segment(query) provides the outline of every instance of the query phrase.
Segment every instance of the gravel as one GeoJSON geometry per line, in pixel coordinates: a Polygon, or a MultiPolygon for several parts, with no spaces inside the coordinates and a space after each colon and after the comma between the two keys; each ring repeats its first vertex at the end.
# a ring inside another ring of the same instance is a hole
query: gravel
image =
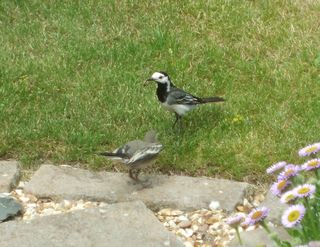
{"type": "MultiPolygon", "coordinates": [[[[228,244],[235,236],[235,230],[225,223],[228,216],[223,210],[217,209],[212,205],[207,209],[200,209],[192,212],[182,211],[178,209],[164,208],[155,213],[155,215],[162,224],[170,231],[175,233],[184,243],[185,247],[217,247],[228,246],[228,244]]],[[[17,188],[10,193],[10,194],[22,203],[24,209],[21,215],[15,218],[15,220],[30,220],[34,218],[39,217],[56,214],[66,213],[75,210],[79,210],[89,208],[102,207],[106,205],[106,203],[80,200],[70,200],[54,201],[51,199],[40,199],[30,194],[26,194],[23,189],[26,182],[20,182],[17,188]]],[[[261,194],[244,200],[243,204],[237,206],[236,211],[242,213],[246,214],[254,207],[258,206],[265,197],[261,194]]],[[[240,229],[240,231],[248,231],[253,230],[257,227],[255,226],[244,229],[240,229]]]]}

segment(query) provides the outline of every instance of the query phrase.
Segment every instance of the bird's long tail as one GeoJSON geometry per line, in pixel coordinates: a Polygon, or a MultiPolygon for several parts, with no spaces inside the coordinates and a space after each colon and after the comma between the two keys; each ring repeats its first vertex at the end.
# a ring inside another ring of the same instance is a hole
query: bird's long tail
{"type": "Polygon", "coordinates": [[[97,154],[100,154],[98,155],[106,156],[110,158],[115,158],[115,159],[117,158],[122,159],[129,158],[124,154],[120,153],[106,152],[101,152],[97,154]]]}
{"type": "Polygon", "coordinates": [[[211,103],[217,102],[221,102],[225,101],[225,99],[221,97],[215,96],[216,97],[211,97],[201,98],[200,100],[200,104],[211,103]]]}

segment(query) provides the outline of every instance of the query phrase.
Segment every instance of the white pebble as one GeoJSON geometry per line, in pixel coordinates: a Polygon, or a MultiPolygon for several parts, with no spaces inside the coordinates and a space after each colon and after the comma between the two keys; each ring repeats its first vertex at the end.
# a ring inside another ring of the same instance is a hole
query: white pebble
{"type": "Polygon", "coordinates": [[[184,246],[187,247],[191,247],[195,246],[191,243],[186,241],[185,243],[184,241],[184,246]]]}
{"type": "Polygon", "coordinates": [[[16,189],[15,191],[17,194],[18,195],[21,197],[22,195],[23,197],[23,193],[24,194],[22,189],[16,189]]]}
{"type": "Polygon", "coordinates": [[[215,210],[219,208],[220,208],[220,204],[219,201],[211,201],[210,205],[209,203],[209,207],[211,210],[215,210]]]}
{"type": "Polygon", "coordinates": [[[177,219],[181,222],[182,221],[188,221],[188,218],[184,215],[180,215],[177,219]]]}
{"type": "Polygon", "coordinates": [[[188,228],[186,229],[185,230],[185,236],[187,237],[191,237],[193,235],[194,231],[192,229],[188,228]]]}
{"type": "Polygon", "coordinates": [[[21,202],[26,203],[31,200],[29,199],[31,198],[29,198],[25,196],[21,196],[19,199],[21,200],[21,202]]]}

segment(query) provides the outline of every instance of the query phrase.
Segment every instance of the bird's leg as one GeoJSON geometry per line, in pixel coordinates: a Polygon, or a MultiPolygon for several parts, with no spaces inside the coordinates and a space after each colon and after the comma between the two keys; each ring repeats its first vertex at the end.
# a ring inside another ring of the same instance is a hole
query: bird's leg
{"type": "Polygon", "coordinates": [[[140,172],[140,169],[137,169],[136,172],[135,179],[136,181],[140,181],[140,178],[139,180],[138,176],[140,172]]]}
{"type": "Polygon", "coordinates": [[[176,123],[180,120],[181,123],[181,116],[176,113],[175,114],[176,119],[173,125],[173,129],[175,127],[176,123]]]}
{"type": "Polygon", "coordinates": [[[136,180],[136,178],[135,178],[133,173],[133,169],[129,169],[129,177],[134,180],[136,180]]]}

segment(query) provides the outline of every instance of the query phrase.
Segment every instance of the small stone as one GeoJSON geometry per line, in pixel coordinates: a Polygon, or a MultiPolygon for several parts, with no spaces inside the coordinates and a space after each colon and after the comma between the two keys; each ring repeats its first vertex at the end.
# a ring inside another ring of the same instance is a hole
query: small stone
{"type": "Polygon", "coordinates": [[[88,201],[84,203],[84,208],[91,208],[95,206],[96,205],[92,202],[90,201],[88,201]]]}
{"type": "Polygon", "coordinates": [[[191,225],[191,221],[187,220],[183,220],[185,221],[182,221],[177,225],[181,228],[189,228],[191,225]]]}
{"type": "Polygon", "coordinates": [[[220,208],[220,204],[219,201],[211,201],[210,205],[209,203],[209,207],[211,210],[215,210],[219,208],[220,208]]]}
{"type": "Polygon", "coordinates": [[[173,220],[175,218],[171,216],[167,216],[164,218],[168,221],[173,220]]]}
{"type": "Polygon", "coordinates": [[[186,233],[185,232],[183,229],[179,229],[176,233],[178,236],[185,237],[186,233]]]}
{"type": "Polygon", "coordinates": [[[175,233],[179,236],[181,236],[185,238],[191,237],[193,235],[193,231],[191,229],[187,228],[188,229],[183,230],[185,229],[180,229],[175,233]]]}
{"type": "Polygon", "coordinates": [[[174,210],[171,212],[171,216],[178,216],[182,214],[183,214],[183,212],[179,210],[174,210]]]}
{"type": "Polygon", "coordinates": [[[81,200],[77,202],[74,208],[74,209],[78,210],[81,209],[81,210],[85,208],[84,206],[84,202],[81,200]]]}
{"type": "Polygon", "coordinates": [[[165,220],[165,218],[163,216],[159,215],[157,217],[161,222],[165,220]]]}
{"type": "Polygon", "coordinates": [[[62,207],[66,209],[70,209],[72,207],[72,203],[68,200],[63,200],[61,204],[62,207]]]}
{"type": "Polygon", "coordinates": [[[217,222],[211,225],[213,229],[218,229],[216,230],[221,229],[222,224],[219,222],[217,222]]]}
{"type": "Polygon", "coordinates": [[[198,231],[201,232],[206,232],[208,230],[209,226],[206,224],[204,224],[200,226],[199,227],[198,231]]]}
{"type": "Polygon", "coordinates": [[[236,207],[237,211],[241,212],[245,212],[245,209],[243,205],[237,205],[236,207]]]}
{"type": "Polygon", "coordinates": [[[197,242],[194,243],[194,247],[202,247],[202,244],[201,243],[197,241],[197,242]]]}
{"type": "Polygon", "coordinates": [[[191,229],[195,232],[197,232],[199,228],[199,226],[197,225],[192,225],[191,229]]]}
{"type": "Polygon", "coordinates": [[[185,228],[186,237],[191,237],[193,235],[194,231],[192,229],[188,228],[186,230],[185,228]]]}
{"type": "Polygon", "coordinates": [[[199,240],[202,240],[202,234],[198,233],[197,232],[196,238],[198,241],[196,242],[199,242],[199,240]]]}
{"type": "Polygon", "coordinates": [[[165,241],[163,242],[164,246],[170,246],[170,241],[165,241]]]}
{"type": "Polygon", "coordinates": [[[32,202],[37,202],[38,198],[31,194],[28,194],[27,196],[30,200],[32,202]]]}
{"type": "Polygon", "coordinates": [[[171,230],[176,228],[177,226],[173,220],[171,220],[167,223],[169,224],[169,229],[171,229],[171,230]]]}
{"type": "Polygon", "coordinates": [[[219,217],[215,216],[213,216],[209,218],[205,221],[206,224],[211,225],[219,221],[220,220],[219,217]]]}
{"type": "Polygon", "coordinates": [[[26,203],[30,201],[30,198],[25,196],[22,196],[19,198],[22,203],[26,203]]]}
{"type": "Polygon", "coordinates": [[[177,219],[179,222],[183,221],[187,221],[188,219],[189,218],[184,215],[180,215],[177,219]]]}
{"type": "Polygon", "coordinates": [[[8,219],[8,218],[16,215],[20,212],[21,212],[23,208],[21,204],[16,200],[13,198],[9,196],[4,196],[6,197],[0,197],[0,222],[1,222],[8,219]]]}
{"type": "Polygon", "coordinates": [[[100,207],[104,207],[108,205],[108,203],[102,202],[100,202],[99,205],[100,207]]]}
{"type": "Polygon", "coordinates": [[[187,247],[191,247],[195,246],[191,243],[187,241],[185,243],[184,241],[184,246],[187,247]]]}
{"type": "Polygon", "coordinates": [[[53,208],[55,203],[51,201],[50,202],[46,202],[42,204],[42,205],[44,209],[49,208],[53,208]]]}
{"type": "Polygon", "coordinates": [[[161,209],[158,213],[158,214],[163,216],[167,216],[171,215],[171,209],[169,208],[163,208],[165,209],[161,209]]]}
{"type": "Polygon", "coordinates": [[[264,202],[265,196],[261,193],[256,195],[255,194],[253,201],[253,205],[256,207],[260,205],[263,200],[264,202]]]}
{"type": "Polygon", "coordinates": [[[46,208],[42,211],[42,215],[46,216],[51,215],[57,214],[60,213],[52,208],[46,208]]]}
{"type": "Polygon", "coordinates": [[[23,196],[24,194],[22,189],[16,189],[15,191],[18,196],[23,196]]]}
{"type": "Polygon", "coordinates": [[[191,215],[190,219],[192,220],[190,221],[193,221],[199,218],[200,216],[200,214],[196,213],[192,215],[191,215]]]}

